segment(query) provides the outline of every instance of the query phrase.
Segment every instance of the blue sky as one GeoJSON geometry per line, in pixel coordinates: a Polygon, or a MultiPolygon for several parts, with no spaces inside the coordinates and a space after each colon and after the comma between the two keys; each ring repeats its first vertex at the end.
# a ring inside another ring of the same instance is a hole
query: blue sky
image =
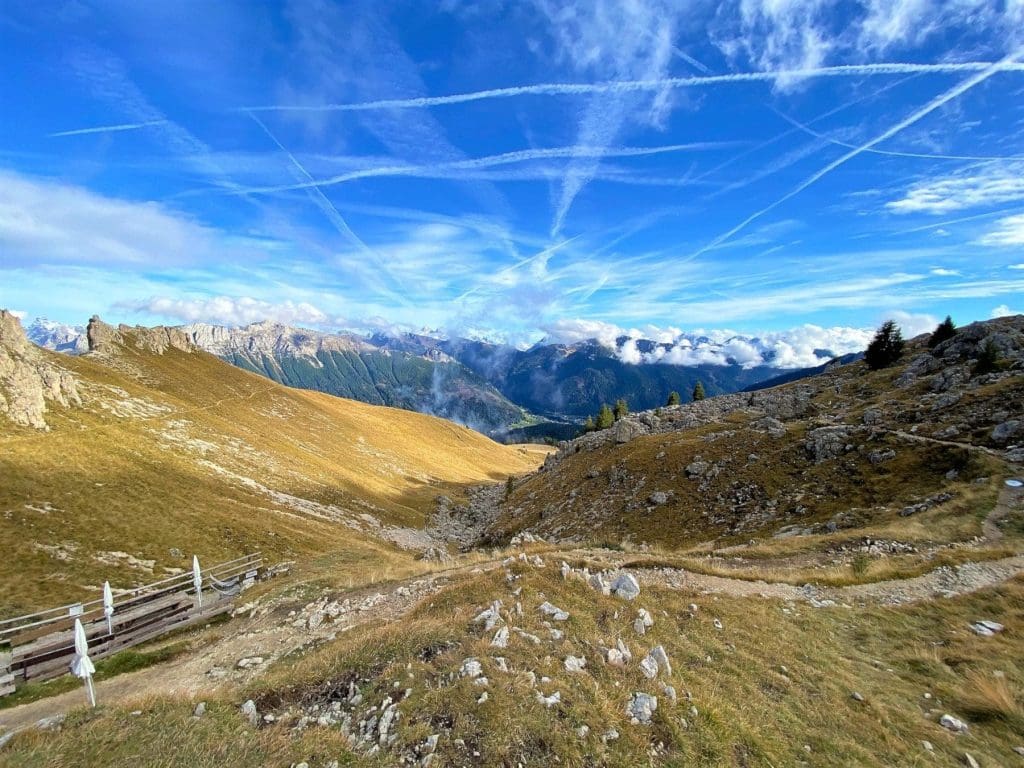
{"type": "Polygon", "coordinates": [[[948,312],[961,322],[1024,309],[1024,3],[925,0],[677,2],[630,0],[479,2],[150,2],[73,0],[62,5],[9,1],[0,13],[0,306],[77,324],[96,312],[113,321],[246,323],[265,318],[324,329],[429,328],[520,343],[620,333],[670,338],[697,328],[801,334],[839,346],[860,344],[865,329],[892,315],[917,333],[948,312]]]}

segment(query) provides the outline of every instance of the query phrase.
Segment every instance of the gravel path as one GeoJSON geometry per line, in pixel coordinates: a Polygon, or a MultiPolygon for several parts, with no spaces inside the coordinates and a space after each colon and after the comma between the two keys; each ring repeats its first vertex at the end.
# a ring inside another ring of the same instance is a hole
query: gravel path
{"type": "MultiPolygon", "coordinates": [[[[307,604],[287,595],[255,603],[245,612],[249,615],[229,623],[231,634],[184,659],[119,676],[96,684],[97,699],[103,703],[124,703],[154,695],[204,696],[224,687],[236,688],[259,674],[283,654],[332,639],[342,632],[365,623],[395,621],[426,596],[447,587],[454,576],[487,571],[502,566],[498,560],[458,567],[381,588],[372,587],[326,596],[307,604]],[[261,662],[238,668],[239,660],[262,658],[261,662]]],[[[738,597],[804,601],[826,606],[835,603],[860,604],[904,604],[967,593],[998,584],[1024,572],[1024,554],[995,561],[940,568],[919,577],[838,588],[822,588],[728,578],[672,568],[632,569],[640,583],[702,593],[718,593],[738,597]]],[[[0,735],[19,730],[83,705],[83,692],[78,689],[0,712],[0,735]]],[[[607,550],[582,549],[544,553],[550,568],[563,559],[584,558],[603,567],[616,568],[631,556],[607,550]]]]}

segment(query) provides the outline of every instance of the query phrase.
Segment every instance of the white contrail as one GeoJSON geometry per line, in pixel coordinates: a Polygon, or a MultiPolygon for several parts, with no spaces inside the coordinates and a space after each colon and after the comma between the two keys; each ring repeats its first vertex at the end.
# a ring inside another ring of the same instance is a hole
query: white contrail
{"type": "MultiPolygon", "coordinates": [[[[533,95],[547,96],[656,91],[668,88],[686,88],[707,87],[721,84],[772,81],[783,78],[856,77],[927,73],[985,72],[995,65],[991,62],[952,62],[931,64],[897,63],[883,63],[812,68],[642,80],[608,81],[600,83],[546,83],[490,89],[442,96],[376,100],[367,102],[340,103],[319,105],[271,105],[243,107],[239,111],[261,112],[266,111],[314,112],[333,111],[359,111],[424,108],[485,100],[533,95]]],[[[1000,62],[1004,71],[1024,71],[1024,64],[1000,62]]]]}
{"type": "MultiPolygon", "coordinates": [[[[307,187],[308,194],[338,231],[372,259],[391,279],[400,284],[388,267],[376,252],[367,245],[350,227],[344,218],[319,187],[315,185],[307,187]]],[[[299,174],[311,182],[315,181],[307,170],[256,115],[250,113],[250,116],[270,139],[287,157],[299,174]]],[[[387,294],[403,303],[407,303],[401,296],[389,290],[387,294]]]]}
{"type": "Polygon", "coordinates": [[[769,205],[752,214],[737,225],[691,255],[688,260],[696,257],[719,245],[741,231],[751,223],[795,196],[850,160],[880,143],[896,135],[917,122],[935,110],[966,92],[1000,71],[1018,67],[1014,63],[1024,51],[1017,51],[998,62],[989,64],[986,68],[938,96],[924,106],[869,141],[852,149],[841,157],[824,167],[769,205]]]}
{"type": "Polygon", "coordinates": [[[157,119],[143,122],[93,127],[56,132],[48,134],[49,138],[74,136],[92,134],[106,133],[137,130],[148,127],[168,124],[170,122],[165,119],[157,119]]]}
{"type": "MultiPolygon", "coordinates": [[[[899,151],[890,151],[872,148],[862,150],[874,154],[898,157],[928,159],[936,159],[966,161],[996,161],[1024,159],[1024,156],[982,156],[918,153],[899,151]]],[[[828,143],[849,149],[857,149],[856,145],[850,144],[821,133],[815,130],[778,110],[774,110],[779,117],[788,122],[797,129],[806,133],[811,136],[828,143]]]]}
{"type": "Polygon", "coordinates": [[[318,187],[324,187],[367,178],[402,176],[416,176],[422,174],[435,174],[442,171],[473,170],[544,159],[586,157],[630,157],[679,152],[710,151],[744,145],[748,142],[699,142],[648,147],[624,147],[609,149],[597,146],[574,146],[521,150],[477,158],[473,158],[426,166],[407,164],[376,167],[356,170],[319,180],[313,179],[308,173],[304,174],[308,181],[290,185],[249,188],[244,192],[254,194],[266,194],[318,187]]]}

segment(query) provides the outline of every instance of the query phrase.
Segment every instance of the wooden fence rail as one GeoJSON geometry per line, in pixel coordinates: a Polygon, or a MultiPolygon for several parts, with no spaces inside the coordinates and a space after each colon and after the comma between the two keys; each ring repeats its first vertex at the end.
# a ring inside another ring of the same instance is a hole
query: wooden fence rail
{"type": "Polygon", "coordinates": [[[75,619],[81,620],[88,640],[90,657],[97,660],[175,630],[206,621],[230,610],[238,593],[256,581],[263,568],[262,554],[258,552],[202,569],[203,589],[198,596],[190,572],[178,575],[114,595],[114,610],[109,627],[102,598],[25,615],[0,622],[0,697],[12,693],[16,686],[31,680],[42,680],[66,674],[75,652],[73,635],[75,619]]]}

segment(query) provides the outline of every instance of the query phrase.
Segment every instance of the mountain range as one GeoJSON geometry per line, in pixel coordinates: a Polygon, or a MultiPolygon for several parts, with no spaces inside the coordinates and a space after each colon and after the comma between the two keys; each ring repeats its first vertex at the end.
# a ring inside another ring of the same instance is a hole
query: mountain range
{"type": "MultiPolygon", "coordinates": [[[[738,336],[718,340],[701,335],[685,336],[670,343],[620,336],[612,342],[588,339],[567,343],[542,341],[527,349],[485,341],[410,333],[378,333],[367,336],[346,332],[327,333],[264,321],[237,328],[195,323],[180,327],[195,345],[235,365],[286,385],[328,393],[369,403],[397,407],[446,418],[498,439],[510,441],[572,438],[586,416],[596,413],[601,404],[625,399],[632,410],[644,410],[664,405],[670,392],[678,392],[685,403],[699,380],[709,396],[742,391],[777,379],[791,381],[821,370],[821,366],[787,369],[780,365],[773,350],[756,338],[738,336]],[[682,349],[686,362],[674,362],[682,349]]],[[[49,349],[75,354],[88,351],[85,329],[38,319],[25,329],[32,342],[49,349]]],[[[832,350],[814,350],[815,359],[826,365],[833,357],[832,350]]]]}

